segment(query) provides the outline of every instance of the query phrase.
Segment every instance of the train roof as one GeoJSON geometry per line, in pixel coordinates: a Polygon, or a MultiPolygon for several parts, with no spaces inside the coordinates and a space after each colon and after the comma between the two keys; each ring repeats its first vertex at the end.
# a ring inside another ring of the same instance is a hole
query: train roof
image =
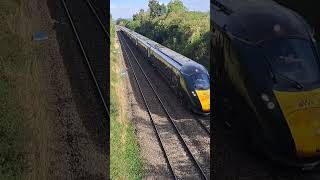
{"type": "Polygon", "coordinates": [[[209,75],[207,69],[202,65],[195,62],[191,62],[187,63],[182,67],[180,71],[184,74],[188,76],[190,76],[196,73],[204,73],[208,75],[209,75]]]}
{"type": "Polygon", "coordinates": [[[161,55],[166,57],[170,59],[172,64],[176,67],[177,67],[178,65],[179,69],[185,64],[190,62],[194,62],[193,60],[182,55],[160,44],[136,32],[125,27],[121,27],[132,34],[137,38],[144,44],[147,46],[149,46],[158,51],[161,55]]]}
{"type": "Polygon", "coordinates": [[[222,18],[222,20],[216,19],[220,24],[217,25],[225,28],[225,30],[234,36],[249,42],[256,43],[262,41],[279,37],[289,37],[287,36],[299,37],[309,39],[309,34],[311,31],[311,29],[304,19],[295,12],[289,9],[284,7],[277,3],[271,0],[212,0],[213,5],[217,7],[214,9],[221,9],[218,11],[212,11],[212,20],[216,22],[215,18],[222,18]],[[224,13],[224,18],[216,13],[224,13]]]}

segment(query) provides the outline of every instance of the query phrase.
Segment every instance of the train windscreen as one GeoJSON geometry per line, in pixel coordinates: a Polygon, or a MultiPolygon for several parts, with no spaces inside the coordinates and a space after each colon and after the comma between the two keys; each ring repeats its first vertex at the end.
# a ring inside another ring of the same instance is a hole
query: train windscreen
{"type": "Polygon", "coordinates": [[[210,83],[208,75],[206,74],[200,73],[202,74],[194,74],[191,76],[192,80],[192,81],[194,85],[195,90],[206,90],[210,88],[210,83]]]}
{"type": "Polygon", "coordinates": [[[269,61],[270,61],[271,67],[273,71],[302,84],[311,84],[317,82],[319,82],[320,72],[319,64],[318,60],[315,55],[315,51],[312,49],[311,45],[307,40],[301,39],[278,39],[276,40],[268,41],[263,43],[262,46],[269,61]]]}

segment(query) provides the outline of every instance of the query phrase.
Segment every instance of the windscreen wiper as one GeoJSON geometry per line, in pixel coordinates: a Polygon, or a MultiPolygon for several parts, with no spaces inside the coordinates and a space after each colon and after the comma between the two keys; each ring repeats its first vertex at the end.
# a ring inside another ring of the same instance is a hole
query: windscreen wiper
{"type": "Polygon", "coordinates": [[[305,87],[300,83],[299,82],[288,77],[278,72],[275,72],[277,75],[283,79],[284,79],[288,82],[295,86],[296,88],[301,90],[302,89],[305,87]]]}
{"type": "Polygon", "coordinates": [[[270,72],[272,73],[273,79],[276,83],[277,79],[276,81],[276,76],[274,75],[278,75],[278,77],[280,77],[296,87],[296,88],[300,90],[304,88],[304,86],[300,83],[299,82],[288,77],[279,72],[275,71],[272,67],[271,62],[270,62],[268,57],[264,55],[267,60],[267,61],[269,68],[270,72]]]}

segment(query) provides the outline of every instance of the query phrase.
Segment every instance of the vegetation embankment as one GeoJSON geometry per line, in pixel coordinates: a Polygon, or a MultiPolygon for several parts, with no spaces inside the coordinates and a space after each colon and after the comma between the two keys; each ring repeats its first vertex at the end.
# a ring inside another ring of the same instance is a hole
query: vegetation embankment
{"type": "Polygon", "coordinates": [[[209,71],[210,61],[209,53],[210,37],[210,16],[209,12],[201,12],[189,11],[180,0],[173,0],[166,5],[162,4],[160,5],[157,0],[149,0],[149,9],[145,12],[142,8],[138,13],[134,15],[132,20],[120,19],[116,23],[123,25],[155,41],[171,49],[204,65],[209,71]]]}
{"type": "Polygon", "coordinates": [[[120,46],[115,40],[115,27],[110,18],[110,42],[111,40],[110,49],[110,83],[111,87],[110,96],[110,175],[111,179],[141,179],[143,175],[143,165],[137,140],[134,131],[133,124],[128,120],[128,116],[127,111],[128,103],[125,95],[127,92],[125,82],[125,76],[122,75],[124,67],[121,62],[120,55],[120,46]]]}
{"type": "Polygon", "coordinates": [[[2,0],[0,3],[0,179],[26,179],[34,177],[45,178],[48,171],[39,157],[43,157],[46,152],[40,152],[39,144],[43,147],[47,147],[42,138],[47,138],[43,135],[38,135],[43,131],[47,131],[46,126],[42,126],[47,119],[47,115],[46,111],[47,103],[44,93],[46,86],[42,70],[43,57],[41,57],[41,45],[31,40],[32,31],[37,21],[33,17],[30,4],[34,1],[10,0],[2,0]],[[34,172],[35,176],[31,175],[34,172]]]}

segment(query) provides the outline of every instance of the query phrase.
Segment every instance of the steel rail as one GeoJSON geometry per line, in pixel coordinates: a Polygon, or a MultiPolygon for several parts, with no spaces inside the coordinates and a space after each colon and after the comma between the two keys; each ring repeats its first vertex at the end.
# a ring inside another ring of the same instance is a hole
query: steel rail
{"type": "Polygon", "coordinates": [[[133,52],[127,43],[125,39],[124,40],[124,41],[128,48],[132,54],[141,71],[148,82],[149,85],[152,89],[157,98],[161,105],[161,106],[165,112],[168,118],[170,123],[171,123],[174,128],[174,129],[178,135],[179,140],[181,141],[183,146],[184,146],[186,151],[189,155],[190,156],[192,161],[196,164],[197,169],[199,170],[200,174],[203,178],[207,180],[208,179],[205,174],[201,167],[191,152],[186,143],[182,137],[182,136],[176,125],[167,110],[163,103],[158,94],[154,88],[152,84],[147,76],[144,71],[137,59],[133,52]]]}
{"type": "Polygon", "coordinates": [[[194,115],[192,115],[194,118],[206,133],[206,134],[210,136],[210,131],[206,126],[200,119],[201,118],[199,118],[194,115]]]}
{"type": "MultiPolygon", "coordinates": [[[[168,156],[164,148],[162,140],[161,140],[159,131],[157,127],[156,126],[150,111],[149,105],[142,90],[138,79],[136,75],[135,71],[131,62],[128,54],[125,48],[126,47],[123,47],[123,49],[125,53],[129,63],[129,65],[133,73],[135,81],[138,87],[140,93],[143,99],[145,107],[146,107],[150,120],[152,123],[153,127],[155,130],[157,137],[158,140],[162,151],[163,151],[164,155],[164,156],[169,167],[170,172],[174,177],[174,179],[178,179],[177,178],[174,172],[171,164],[168,158],[168,156]]],[[[123,37],[120,37],[122,35],[119,35],[120,40],[121,39],[123,39],[123,37]]],[[[120,42],[121,46],[123,46],[125,46],[121,43],[120,42]]]]}
{"type": "Polygon", "coordinates": [[[90,1],[91,0],[86,0],[87,3],[91,10],[91,11],[95,16],[100,25],[104,32],[108,37],[110,40],[110,36],[106,28],[103,24],[101,20],[96,11],[96,10],[90,1]]]}
{"type": "Polygon", "coordinates": [[[68,8],[66,4],[65,0],[61,0],[62,3],[69,20],[70,24],[71,24],[72,28],[77,40],[78,44],[80,47],[87,66],[89,68],[90,74],[94,82],[99,94],[101,100],[103,104],[104,108],[107,113],[108,117],[110,117],[110,116],[109,112],[108,107],[105,100],[100,87],[97,81],[96,77],[94,73],[88,57],[83,45],[83,44],[79,36],[77,29],[74,24],[73,20],[71,16],[68,8]]]}

